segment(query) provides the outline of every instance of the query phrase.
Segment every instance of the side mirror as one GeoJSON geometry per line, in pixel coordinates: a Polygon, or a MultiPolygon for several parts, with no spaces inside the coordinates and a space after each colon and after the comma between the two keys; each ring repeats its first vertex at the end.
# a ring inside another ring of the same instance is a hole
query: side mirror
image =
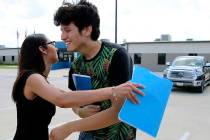
{"type": "Polygon", "coordinates": [[[206,63],[205,66],[206,67],[210,67],[210,63],[206,63]]]}
{"type": "Polygon", "coordinates": [[[166,66],[170,66],[172,64],[170,62],[166,62],[166,66]]]}
{"type": "Polygon", "coordinates": [[[210,68],[210,63],[206,63],[203,67],[204,68],[208,68],[206,69],[210,68]]]}
{"type": "Polygon", "coordinates": [[[210,70],[209,67],[210,69],[210,63],[206,63],[203,67],[203,71],[206,72],[210,70]]]}

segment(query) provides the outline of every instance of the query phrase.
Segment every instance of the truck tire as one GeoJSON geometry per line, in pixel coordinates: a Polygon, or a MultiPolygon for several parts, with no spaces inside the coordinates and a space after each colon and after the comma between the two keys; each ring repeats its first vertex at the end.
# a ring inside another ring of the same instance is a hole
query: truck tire
{"type": "Polygon", "coordinates": [[[204,89],[204,81],[202,81],[202,83],[200,87],[198,87],[198,91],[199,93],[203,93],[204,89]]]}

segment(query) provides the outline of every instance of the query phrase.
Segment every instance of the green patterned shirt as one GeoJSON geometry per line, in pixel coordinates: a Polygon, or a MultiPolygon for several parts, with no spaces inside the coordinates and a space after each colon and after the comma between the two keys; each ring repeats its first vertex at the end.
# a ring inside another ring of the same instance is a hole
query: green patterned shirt
{"type": "MultiPolygon", "coordinates": [[[[80,55],[77,59],[75,59],[71,66],[71,68],[69,74],[69,88],[74,89],[73,84],[72,78],[71,74],[74,73],[87,75],[91,76],[92,88],[95,89],[111,86],[120,84],[125,82],[129,80],[131,75],[132,67],[130,63],[130,60],[127,53],[125,49],[114,44],[106,42],[102,42],[102,46],[99,52],[93,59],[89,60],[85,60],[84,56],[80,55]]],[[[134,138],[135,138],[135,134],[136,130],[132,127],[124,123],[121,122],[114,125],[101,129],[93,131],[89,131],[86,133],[91,133],[94,137],[97,140],[130,140],[134,138]]],[[[104,110],[111,107],[111,102],[110,100],[106,100],[96,104],[100,105],[102,110],[104,110]]]]}

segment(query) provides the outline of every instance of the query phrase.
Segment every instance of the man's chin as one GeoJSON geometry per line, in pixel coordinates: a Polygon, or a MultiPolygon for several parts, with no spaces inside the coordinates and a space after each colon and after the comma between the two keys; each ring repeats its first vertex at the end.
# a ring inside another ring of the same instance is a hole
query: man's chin
{"type": "Polygon", "coordinates": [[[68,52],[74,52],[74,49],[69,47],[67,49],[68,52]]]}

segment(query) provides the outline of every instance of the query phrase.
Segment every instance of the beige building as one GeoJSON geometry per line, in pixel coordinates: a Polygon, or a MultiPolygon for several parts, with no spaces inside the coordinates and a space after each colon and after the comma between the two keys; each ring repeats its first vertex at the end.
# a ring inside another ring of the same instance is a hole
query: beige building
{"type": "Polygon", "coordinates": [[[0,64],[17,64],[18,60],[19,48],[0,48],[0,64]]]}
{"type": "Polygon", "coordinates": [[[166,62],[171,62],[176,56],[185,55],[200,55],[205,56],[209,63],[210,61],[210,41],[195,41],[189,40],[191,41],[165,41],[145,42],[128,42],[124,43],[124,47],[126,48],[128,52],[131,56],[134,61],[135,64],[140,64],[152,70],[153,71],[163,71],[166,67],[166,62]]]}

